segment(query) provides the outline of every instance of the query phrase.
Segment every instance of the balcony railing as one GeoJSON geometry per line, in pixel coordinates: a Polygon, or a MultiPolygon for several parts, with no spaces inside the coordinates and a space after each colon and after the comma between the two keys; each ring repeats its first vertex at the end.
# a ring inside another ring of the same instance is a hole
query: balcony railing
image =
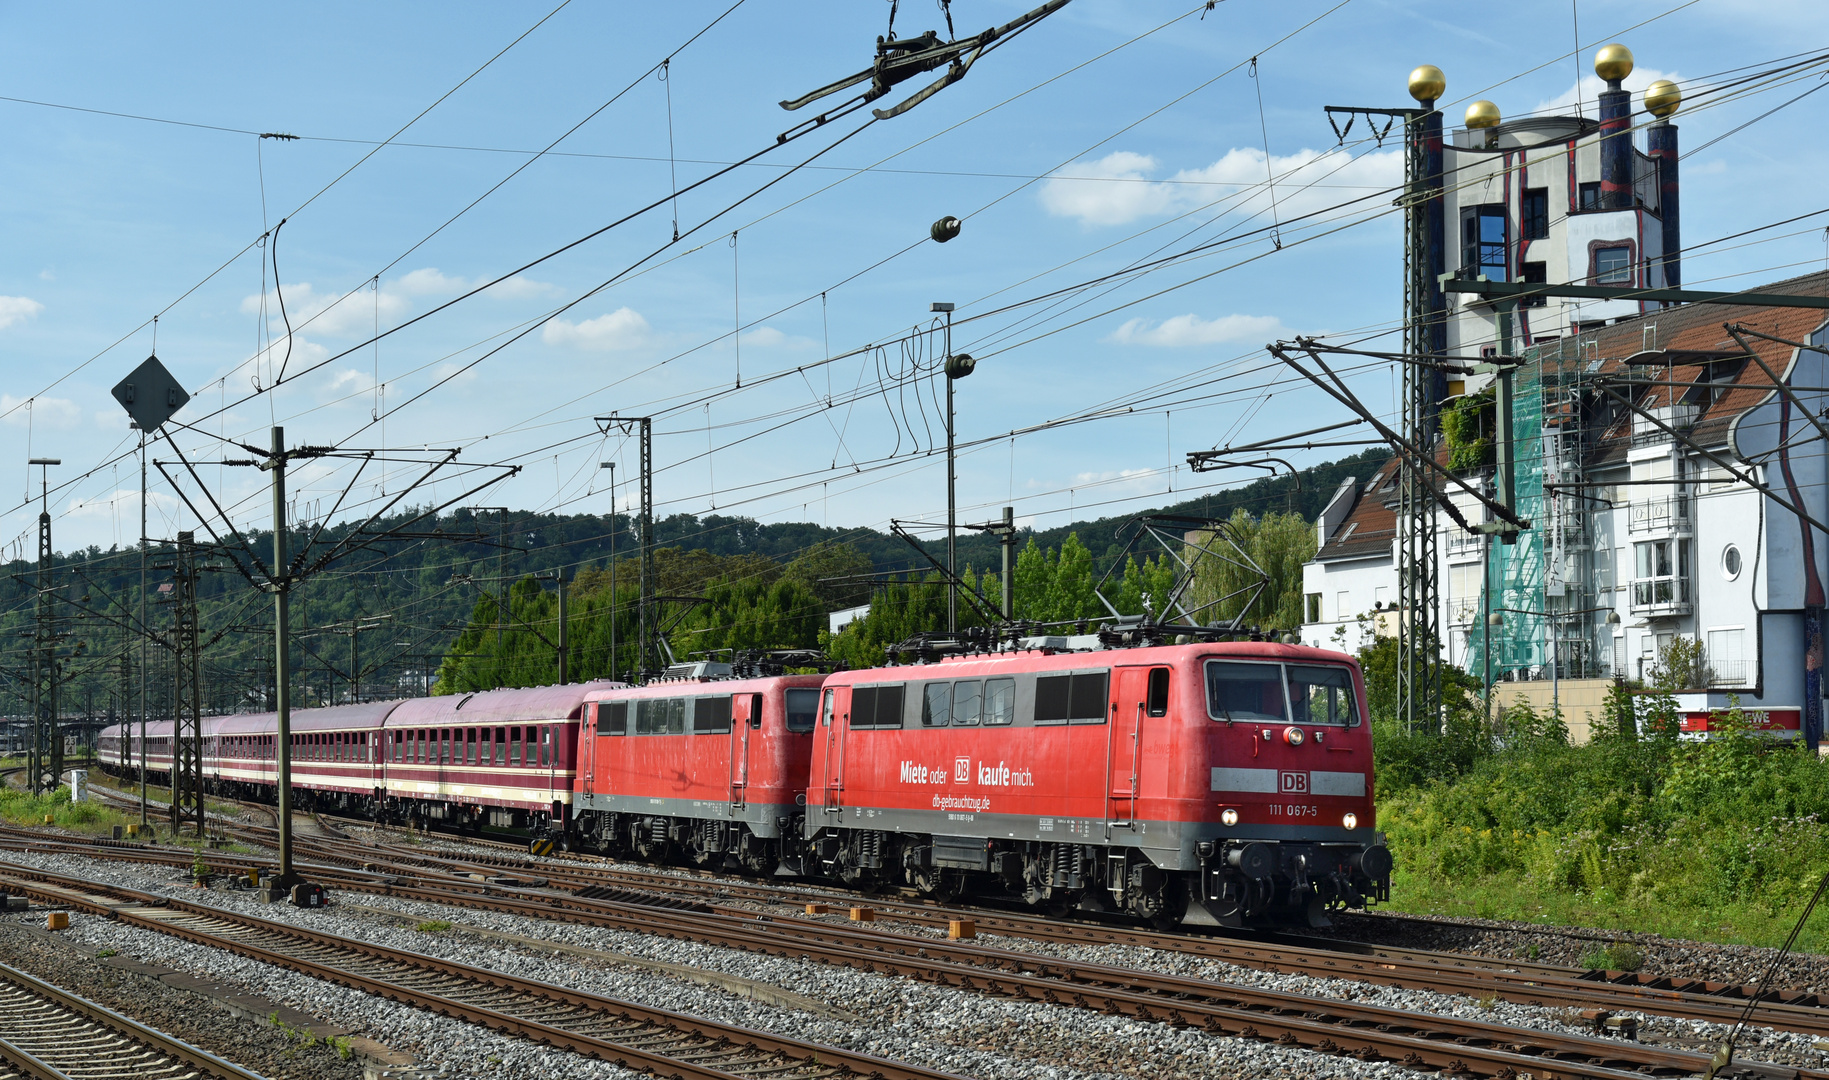
{"type": "Polygon", "coordinates": [[[1688,614],[1691,606],[1691,591],[1689,579],[1680,576],[1633,579],[1631,605],[1634,612],[1643,612],[1651,614],[1688,614]]]}
{"type": "Polygon", "coordinates": [[[1482,605],[1479,597],[1464,597],[1450,600],[1448,604],[1448,621],[1451,626],[1466,626],[1474,624],[1479,616],[1482,605]]]}
{"type": "Polygon", "coordinates": [[[1691,499],[1688,495],[1673,495],[1662,498],[1635,502],[1628,507],[1628,529],[1631,534],[1650,533],[1688,532],[1692,527],[1691,499]]]}
{"type": "Polygon", "coordinates": [[[1483,537],[1479,534],[1468,532],[1458,528],[1449,528],[1447,532],[1447,550],[1449,555],[1462,555],[1480,552],[1483,548],[1483,537]]]}
{"type": "Polygon", "coordinates": [[[1633,444],[1636,446],[1667,442],[1672,438],[1665,428],[1680,432],[1686,431],[1694,425],[1699,411],[1696,405],[1687,403],[1679,403],[1671,405],[1656,406],[1646,410],[1649,416],[1633,413],[1633,444]]]}

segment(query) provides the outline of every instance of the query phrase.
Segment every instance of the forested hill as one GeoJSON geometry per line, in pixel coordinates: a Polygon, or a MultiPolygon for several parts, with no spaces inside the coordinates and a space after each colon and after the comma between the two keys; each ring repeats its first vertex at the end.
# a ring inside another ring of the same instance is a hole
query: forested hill
{"type": "MultiPolygon", "coordinates": [[[[376,620],[357,636],[354,664],[364,697],[422,690],[496,581],[558,570],[569,580],[607,567],[613,538],[619,562],[635,554],[628,515],[562,515],[462,510],[410,526],[416,536],[347,555],[294,591],[295,659],[305,703],[344,697],[351,679],[350,623],[376,620]]],[[[54,560],[65,651],[64,712],[105,712],[136,679],[120,659],[139,655],[131,633],[139,597],[139,559],[137,551],[91,549],[58,555],[54,560]]],[[[656,522],[656,546],[672,549],[663,560],[661,588],[692,585],[724,558],[766,559],[782,566],[821,546],[848,545],[837,569],[852,572],[925,570],[926,565],[901,539],[877,530],[829,528],[810,523],[760,523],[743,517],[677,514],[656,522]]],[[[230,711],[264,698],[271,676],[271,602],[219,555],[198,586],[210,711],[230,711]]],[[[1285,475],[1213,492],[1160,508],[1160,512],[1226,518],[1236,510],[1293,512],[1311,521],[1346,476],[1367,477],[1388,455],[1376,449],[1302,471],[1299,482],[1285,475]]],[[[0,712],[21,712],[27,641],[18,634],[32,620],[35,564],[14,559],[0,583],[0,712]]],[[[1018,543],[1057,549],[1074,532],[1100,575],[1120,553],[1119,531],[1134,513],[1019,534],[1018,543]]],[[[984,570],[1000,563],[996,539],[979,533],[960,536],[960,562],[984,570]]],[[[153,697],[161,697],[170,680],[168,655],[155,645],[149,656],[153,697]]],[[[150,591],[171,580],[172,551],[162,546],[151,551],[150,591]]],[[[155,591],[148,600],[148,621],[157,632],[171,623],[171,609],[155,591]]],[[[325,526],[319,541],[336,542],[352,526],[325,526]]],[[[263,553],[271,550],[271,534],[253,533],[246,540],[263,553]]],[[[300,524],[290,544],[298,552],[316,523],[300,524]]],[[[856,596],[827,594],[827,604],[856,596]]]]}

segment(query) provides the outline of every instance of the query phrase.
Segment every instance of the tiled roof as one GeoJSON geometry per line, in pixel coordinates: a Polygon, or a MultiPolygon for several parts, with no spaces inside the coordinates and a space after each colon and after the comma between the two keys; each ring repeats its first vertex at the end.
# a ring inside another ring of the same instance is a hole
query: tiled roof
{"type": "MultiPolygon", "coordinates": [[[[1623,374],[1629,370],[1624,360],[1651,347],[1679,354],[1680,360],[1668,369],[1657,365],[1636,368],[1640,378],[1673,384],[1640,391],[1639,405],[1650,409],[1680,398],[1705,374],[1708,353],[1744,354],[1724,326],[1734,324],[1798,342],[1824,321],[1829,312],[1818,308],[1734,306],[1693,304],[1651,312],[1580,335],[1578,340],[1538,349],[1548,368],[1561,355],[1563,369],[1585,374],[1623,374]],[[1594,357],[1602,362],[1595,373],[1584,370],[1594,357]],[[1682,363],[1686,352],[1699,362],[1682,363]]],[[[1746,362],[1725,390],[1702,408],[1689,434],[1698,444],[1711,447],[1725,445],[1733,421],[1768,397],[1773,382],[1756,363],[1746,362]]],[[[1622,463],[1631,444],[1633,415],[1627,412],[1592,440],[1588,466],[1601,467],[1622,463]]],[[[1799,295],[1829,295],[1829,273],[1819,272],[1758,287],[1755,291],[1799,295]]],[[[1747,340],[1768,366],[1782,375],[1794,352],[1789,346],[1748,336],[1747,340]]]]}

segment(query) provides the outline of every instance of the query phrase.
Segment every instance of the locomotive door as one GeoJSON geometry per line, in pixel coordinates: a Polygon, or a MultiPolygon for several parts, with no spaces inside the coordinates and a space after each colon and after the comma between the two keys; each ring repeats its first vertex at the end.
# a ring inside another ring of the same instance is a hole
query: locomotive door
{"type": "MultiPolygon", "coordinates": [[[[1118,667],[1114,672],[1108,742],[1108,828],[1133,828],[1137,817],[1137,804],[1140,798],[1146,718],[1166,715],[1168,667],[1118,667]]],[[[1155,737],[1163,737],[1167,732],[1156,732],[1155,737]]]]}
{"type": "MultiPolygon", "coordinates": [[[[823,810],[827,813],[840,813],[841,799],[843,768],[842,757],[845,731],[849,723],[849,715],[839,716],[836,709],[836,688],[827,687],[823,692],[821,721],[824,737],[823,768],[825,772],[823,810]]],[[[848,697],[856,692],[854,688],[847,688],[848,697]]]]}
{"type": "Polygon", "coordinates": [[[595,767],[595,752],[597,741],[597,712],[602,707],[600,703],[587,703],[581,712],[579,747],[579,760],[577,764],[577,775],[581,782],[581,793],[588,796],[594,793],[595,767]]]}
{"type": "Polygon", "coordinates": [[[732,700],[732,720],[728,760],[729,764],[729,789],[730,805],[733,812],[740,811],[746,806],[749,780],[751,732],[760,730],[763,713],[761,694],[752,693],[735,695],[732,700]]]}

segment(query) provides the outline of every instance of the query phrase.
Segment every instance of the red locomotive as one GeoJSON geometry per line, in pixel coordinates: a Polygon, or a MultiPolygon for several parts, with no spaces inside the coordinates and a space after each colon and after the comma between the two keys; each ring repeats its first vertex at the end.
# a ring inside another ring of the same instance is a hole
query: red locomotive
{"type": "Polygon", "coordinates": [[[1213,643],[1080,652],[1046,649],[956,657],[938,663],[838,673],[825,682],[807,792],[807,867],[857,885],[912,885],[940,897],[995,886],[1046,908],[1119,908],[1164,924],[1182,920],[1237,925],[1257,919],[1300,917],[1319,923],[1327,907],[1357,907],[1388,898],[1391,857],[1373,830],[1372,747],[1360,673],[1341,653],[1269,643],[1213,643]]]}
{"type": "Polygon", "coordinates": [[[609,852],[659,860],[675,854],[707,866],[730,859],[750,872],[769,872],[781,865],[784,839],[789,853],[797,850],[809,756],[823,675],[729,678],[727,665],[679,665],[674,675],[642,686],[604,690],[589,695],[580,736],[572,828],[579,838],[609,852]]]}

